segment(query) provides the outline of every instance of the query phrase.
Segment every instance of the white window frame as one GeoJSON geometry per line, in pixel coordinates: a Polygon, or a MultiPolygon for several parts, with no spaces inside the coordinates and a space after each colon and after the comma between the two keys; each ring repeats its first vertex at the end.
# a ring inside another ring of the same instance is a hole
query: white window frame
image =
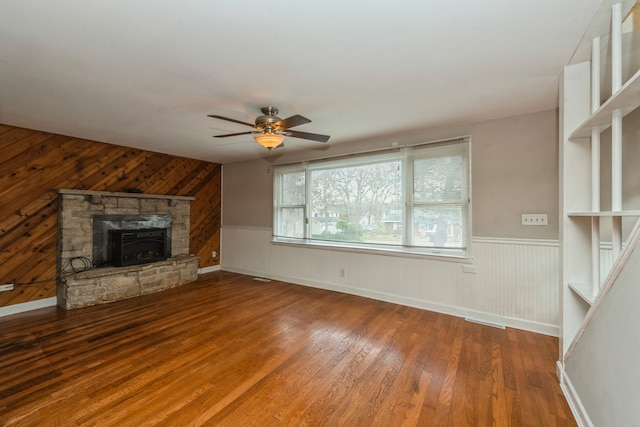
{"type": "Polygon", "coordinates": [[[362,252],[384,252],[397,255],[428,256],[467,259],[471,257],[472,220],[471,185],[471,138],[467,136],[459,138],[435,141],[381,151],[381,150],[308,162],[279,165],[274,166],[273,229],[272,243],[282,244],[326,247],[334,249],[362,252]],[[382,245],[325,240],[315,240],[310,237],[310,216],[311,172],[319,169],[336,167],[343,163],[346,167],[362,163],[372,163],[384,157],[400,159],[402,166],[402,208],[403,228],[402,245],[382,245]],[[421,149],[437,148],[445,144],[465,144],[461,150],[467,149],[466,166],[467,178],[465,200],[461,200],[467,208],[467,218],[464,249],[432,248],[412,245],[413,207],[435,205],[438,203],[413,202],[413,159],[431,157],[428,152],[421,149]],[[281,178],[283,174],[305,171],[305,205],[285,206],[280,204],[282,191],[281,178]],[[304,238],[279,236],[281,209],[292,207],[303,208],[304,238]]]}

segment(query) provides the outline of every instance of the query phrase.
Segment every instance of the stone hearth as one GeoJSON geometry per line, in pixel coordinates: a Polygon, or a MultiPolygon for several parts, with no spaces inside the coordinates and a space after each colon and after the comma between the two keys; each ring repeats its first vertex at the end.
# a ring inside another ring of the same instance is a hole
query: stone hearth
{"type": "Polygon", "coordinates": [[[178,256],[162,261],[139,265],[123,267],[112,267],[98,268],[73,274],[64,278],[64,285],[58,292],[58,305],[66,309],[70,309],[111,302],[161,291],[193,281],[197,278],[198,258],[187,256],[178,256]]]}
{"type": "Polygon", "coordinates": [[[133,193],[118,193],[75,190],[59,190],[59,227],[58,264],[59,279],[57,289],[57,300],[60,307],[70,309],[111,302],[163,290],[197,280],[198,258],[189,254],[190,212],[190,204],[194,197],[143,194],[133,193]],[[114,215],[159,215],[171,215],[171,257],[162,261],[124,267],[111,267],[93,268],[93,216],[114,215]]]}

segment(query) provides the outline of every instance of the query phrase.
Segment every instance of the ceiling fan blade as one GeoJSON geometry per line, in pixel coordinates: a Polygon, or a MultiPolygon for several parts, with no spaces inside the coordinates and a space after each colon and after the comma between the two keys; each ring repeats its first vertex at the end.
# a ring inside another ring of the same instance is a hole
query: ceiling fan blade
{"type": "Polygon", "coordinates": [[[312,133],[296,131],[292,130],[286,132],[287,135],[293,137],[311,140],[319,142],[325,143],[329,140],[330,136],[312,133]]]}
{"type": "Polygon", "coordinates": [[[247,131],[249,132],[243,132],[230,134],[220,135],[215,135],[214,137],[218,138],[233,137],[231,136],[246,135],[252,134],[255,132],[251,131],[247,131]]]}
{"type": "Polygon", "coordinates": [[[236,123],[252,127],[256,128],[255,127],[255,126],[256,125],[245,122],[217,115],[208,115],[208,117],[224,120],[236,123]]]}
{"type": "Polygon", "coordinates": [[[281,120],[275,124],[282,126],[282,128],[287,129],[304,124],[312,122],[311,121],[311,120],[307,118],[300,115],[295,115],[282,120],[281,120]]]}

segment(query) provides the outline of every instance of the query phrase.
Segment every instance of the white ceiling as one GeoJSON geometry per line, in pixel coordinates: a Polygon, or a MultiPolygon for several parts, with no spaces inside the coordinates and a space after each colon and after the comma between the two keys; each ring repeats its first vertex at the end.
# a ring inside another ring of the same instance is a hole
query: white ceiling
{"type": "MultiPolygon", "coordinates": [[[[372,0],[272,1],[250,0],[137,0],[3,0],[0,4],[0,123],[223,163],[257,158],[266,152],[249,135],[216,140],[212,135],[252,130],[244,126],[207,117],[211,113],[252,122],[262,106],[278,106],[282,118],[298,113],[314,121],[295,130],[332,135],[329,144],[348,144],[382,134],[392,139],[400,132],[474,122],[556,108],[559,72],[571,59],[601,0],[372,0]]],[[[288,137],[285,150],[311,150],[319,144],[288,137]]]]}

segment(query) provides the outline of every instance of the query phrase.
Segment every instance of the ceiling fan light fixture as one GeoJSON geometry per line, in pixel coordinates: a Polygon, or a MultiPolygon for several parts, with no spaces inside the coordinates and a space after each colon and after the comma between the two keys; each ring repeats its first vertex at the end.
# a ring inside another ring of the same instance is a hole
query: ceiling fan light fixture
{"type": "Polygon", "coordinates": [[[278,109],[274,107],[263,107],[261,110],[263,114],[255,119],[255,124],[213,114],[208,116],[216,119],[220,119],[250,127],[254,129],[253,131],[239,132],[221,135],[213,135],[217,138],[235,137],[236,136],[252,134],[254,139],[261,145],[268,149],[272,149],[282,145],[282,143],[286,136],[325,143],[331,138],[327,135],[291,130],[289,129],[312,122],[309,119],[300,115],[294,115],[284,119],[277,117],[278,109]]]}
{"type": "Polygon", "coordinates": [[[282,143],[285,138],[285,136],[274,133],[262,133],[254,134],[253,137],[259,144],[268,149],[272,149],[277,147],[282,143]]]}

